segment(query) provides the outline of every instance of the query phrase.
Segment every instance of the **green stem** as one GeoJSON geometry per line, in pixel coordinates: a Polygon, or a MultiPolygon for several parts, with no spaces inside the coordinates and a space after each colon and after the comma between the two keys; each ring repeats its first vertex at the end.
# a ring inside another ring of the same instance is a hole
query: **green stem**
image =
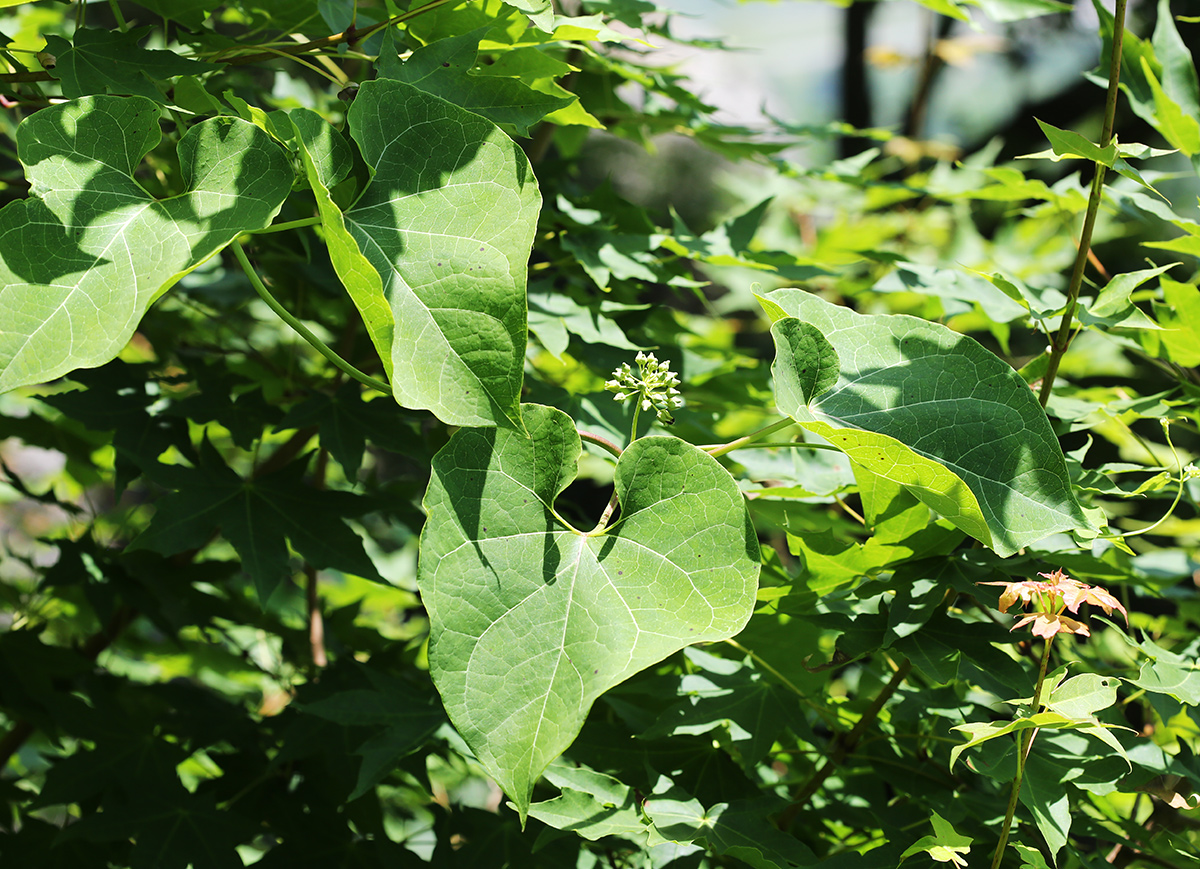
{"type": "Polygon", "coordinates": [[[260,230],[249,232],[246,234],[253,235],[261,235],[284,231],[307,226],[316,225],[320,225],[322,219],[318,217],[311,217],[272,225],[260,230]]]}
{"type": "Polygon", "coordinates": [[[607,439],[591,433],[579,430],[578,434],[581,440],[601,447],[610,453],[615,457],[620,458],[622,451],[618,446],[607,439]]]}
{"type": "MultiPolygon", "coordinates": [[[[993,858],[991,869],[996,869],[1000,866],[1014,816],[1023,778],[1024,767],[1038,729],[1030,728],[1021,732],[1018,742],[1017,767],[1000,836],[993,858]]],[[[1034,711],[1040,711],[1041,705],[1040,700],[1047,669],[1050,651],[1054,635],[1046,639],[1033,698],[1034,711]]]]}
{"type": "Polygon", "coordinates": [[[363,384],[390,396],[393,394],[391,387],[385,382],[364,373],[345,360],[323,342],[301,322],[289,312],[272,296],[254,270],[240,242],[235,239],[231,245],[235,255],[257,293],[276,314],[337,368],[349,376],[363,384]]]}
{"type": "MultiPolygon", "coordinates": [[[[717,457],[747,446],[751,442],[796,424],[795,420],[786,417],[748,435],[725,444],[705,449],[712,457],[717,457]]],[[[809,443],[802,446],[814,446],[809,443]]]]}
{"type": "Polygon", "coordinates": [[[641,413],[641,403],[642,399],[640,395],[633,395],[632,397],[635,401],[634,411],[632,419],[631,432],[629,443],[632,444],[637,438],[637,431],[640,413],[641,413]]]}
{"type": "Polygon", "coordinates": [[[128,30],[128,25],[119,7],[118,0],[109,0],[110,9],[118,26],[118,31],[123,33],[128,30]]]}
{"type": "MultiPolygon", "coordinates": [[[[1096,164],[1086,213],[1067,293],[1067,302],[1057,334],[1052,338],[1047,368],[1038,399],[1043,407],[1047,405],[1061,360],[1069,346],[1076,307],[1082,284],[1084,270],[1089,254],[1094,226],[1101,201],[1106,167],[1101,164],[1096,164]]],[[[1105,149],[1112,141],[1119,84],[1126,0],[1116,0],[1108,88],[1100,147],[1105,149]]]]}

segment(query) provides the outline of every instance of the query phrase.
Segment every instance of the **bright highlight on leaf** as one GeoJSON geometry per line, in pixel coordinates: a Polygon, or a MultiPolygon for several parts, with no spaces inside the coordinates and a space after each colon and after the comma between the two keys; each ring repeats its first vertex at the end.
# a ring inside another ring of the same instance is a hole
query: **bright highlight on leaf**
{"type": "Polygon", "coordinates": [[[144,97],[93,96],[43,109],[18,126],[18,151],[31,186],[31,197],[0,209],[0,392],[53,379],[76,368],[98,366],[112,359],[129,340],[148,307],[180,279],[243,232],[263,228],[271,222],[291,188],[292,172],[281,148],[256,126],[226,116],[196,124],[179,142],[178,153],[185,190],[173,198],[155,201],[133,177],[142,158],[160,142],[159,106],[144,97]]]}
{"type": "Polygon", "coordinates": [[[403,82],[382,80],[363,83],[348,113],[349,128],[373,176],[356,202],[343,213],[334,206],[330,192],[350,168],[345,146],[310,112],[293,113],[307,174],[312,179],[334,266],[363,318],[391,382],[397,402],[407,407],[428,409],[445,422],[457,425],[519,425],[519,402],[526,338],[525,272],[540,204],[536,180],[524,153],[491,122],[403,82]]]}
{"type": "Polygon", "coordinates": [[[1043,410],[1022,378],[1008,365],[974,341],[943,326],[911,317],[862,315],[801,290],[782,289],[760,299],[770,319],[778,324],[791,316],[816,328],[836,352],[841,370],[836,384],[808,400],[796,385],[811,356],[798,354],[788,331],[772,331],[776,341],[775,384],[777,406],[803,426],[826,438],[872,472],[902,484],[931,508],[1005,556],[1056,531],[1091,527],[1071,491],[1064,458],[1043,410]]]}
{"type": "Polygon", "coordinates": [[[617,462],[615,482],[621,516],[595,537],[564,525],[553,511],[554,500],[573,479],[582,446],[570,418],[556,409],[524,404],[523,417],[529,436],[511,429],[460,430],[434,459],[433,476],[424,501],[429,518],[423,532],[419,584],[431,620],[430,669],[451,719],[485,768],[508,794],[524,819],[533,785],[549,763],[572,743],[594,701],[609,688],[689,644],[730,638],[744,627],[754,603],[759,565],[758,546],[743,499],[732,478],[711,456],[677,438],[639,438],[617,462]]]}

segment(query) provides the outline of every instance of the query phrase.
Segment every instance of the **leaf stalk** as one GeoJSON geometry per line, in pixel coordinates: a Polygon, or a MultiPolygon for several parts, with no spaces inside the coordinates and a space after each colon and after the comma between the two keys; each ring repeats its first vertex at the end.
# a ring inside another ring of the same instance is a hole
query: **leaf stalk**
{"type": "Polygon", "coordinates": [[[338,369],[354,379],[389,396],[393,394],[391,387],[383,381],[366,374],[345,360],[321,340],[299,320],[284,308],[267,289],[250,262],[241,243],[235,239],[230,246],[255,290],[263,300],[277,315],[338,369]]]}

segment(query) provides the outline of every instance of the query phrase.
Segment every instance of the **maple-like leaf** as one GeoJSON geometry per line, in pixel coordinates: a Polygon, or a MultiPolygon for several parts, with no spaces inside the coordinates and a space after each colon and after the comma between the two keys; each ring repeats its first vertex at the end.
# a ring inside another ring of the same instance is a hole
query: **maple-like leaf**
{"type": "Polygon", "coordinates": [[[293,572],[289,562],[288,543],[316,569],[330,568],[379,581],[383,581],[363,549],[361,540],[342,520],[367,511],[369,502],[351,493],[319,490],[302,482],[307,461],[301,460],[259,478],[245,479],[229,468],[215,448],[205,439],[200,448],[197,467],[159,465],[147,475],[174,490],[160,501],[150,525],[130,546],[168,555],[205,546],[218,530],[238,552],[262,602],[293,572]]]}

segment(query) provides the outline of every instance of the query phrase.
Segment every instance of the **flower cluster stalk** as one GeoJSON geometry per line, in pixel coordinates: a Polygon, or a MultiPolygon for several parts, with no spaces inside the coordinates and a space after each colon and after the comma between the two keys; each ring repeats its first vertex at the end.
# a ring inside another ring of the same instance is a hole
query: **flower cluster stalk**
{"type": "MultiPolygon", "coordinates": [[[[991,865],[991,869],[999,869],[1010,832],[1023,779],[1024,768],[1039,728],[1032,728],[1022,732],[1018,741],[1017,768],[1013,781],[1004,821],[991,865]]],[[[1051,646],[1055,635],[1046,637],[1040,664],[1039,673],[1034,692],[1032,713],[1045,707],[1040,703],[1047,670],[1051,646]]]]}

